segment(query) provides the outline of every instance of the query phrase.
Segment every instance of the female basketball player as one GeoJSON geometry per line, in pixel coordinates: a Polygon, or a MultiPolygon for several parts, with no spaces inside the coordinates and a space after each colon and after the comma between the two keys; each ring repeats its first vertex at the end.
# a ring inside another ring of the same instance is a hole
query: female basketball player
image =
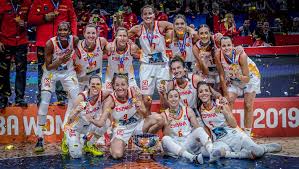
{"type": "Polygon", "coordinates": [[[275,143],[269,144],[258,145],[247,135],[239,128],[230,108],[227,104],[219,103],[219,100],[212,99],[213,95],[211,91],[211,87],[205,82],[199,82],[197,88],[198,94],[199,104],[198,108],[203,122],[210,131],[213,137],[213,141],[214,146],[218,149],[221,147],[225,149],[221,154],[223,157],[230,158],[248,158],[261,157],[264,153],[269,152],[276,152],[281,150],[281,146],[275,143]]]}
{"type": "Polygon", "coordinates": [[[195,115],[192,109],[188,107],[179,105],[180,100],[180,96],[179,92],[175,89],[171,89],[167,94],[167,100],[169,104],[169,108],[162,114],[165,120],[165,126],[163,130],[164,137],[162,139],[162,145],[165,152],[170,155],[176,156],[180,156],[188,159],[192,162],[203,164],[202,154],[199,153],[202,146],[209,152],[210,156],[210,163],[216,160],[220,157],[221,153],[219,150],[213,149],[213,145],[211,140],[209,136],[202,127],[200,127],[195,115]]]}
{"type": "Polygon", "coordinates": [[[137,86],[137,84],[135,78],[133,63],[133,57],[139,57],[140,53],[139,54],[140,50],[137,45],[133,43],[129,43],[128,33],[126,28],[122,27],[119,27],[116,31],[115,38],[114,42],[110,42],[107,46],[108,60],[108,64],[106,72],[105,81],[105,85],[107,90],[112,90],[112,87],[111,82],[114,75],[115,74],[123,74],[128,76],[129,82],[129,86],[137,86]]]}
{"type": "Polygon", "coordinates": [[[261,77],[258,69],[254,62],[248,57],[244,50],[241,46],[234,47],[231,38],[227,37],[222,37],[220,42],[221,48],[215,53],[217,69],[219,73],[221,86],[225,96],[229,99],[230,104],[230,108],[233,109],[234,102],[238,96],[244,95],[244,105],[245,117],[244,121],[245,131],[248,135],[250,135],[253,122],[253,105],[255,96],[260,93],[260,79],[261,77]]]}
{"type": "Polygon", "coordinates": [[[98,126],[102,126],[110,115],[113,122],[113,134],[111,142],[111,149],[110,149],[112,157],[116,159],[122,158],[124,155],[125,148],[128,143],[128,141],[133,134],[148,133],[156,133],[159,129],[163,127],[164,122],[162,116],[157,114],[153,115],[149,115],[149,113],[144,105],[143,100],[141,93],[137,87],[129,87],[128,78],[127,76],[120,74],[115,74],[112,80],[113,93],[107,99],[104,104],[103,114],[98,122],[98,126]]]}
{"type": "Polygon", "coordinates": [[[83,32],[84,38],[84,39],[79,41],[78,45],[76,52],[77,56],[76,58],[75,65],[78,76],[79,83],[81,91],[87,86],[88,86],[88,81],[91,76],[96,74],[102,77],[102,71],[103,49],[104,51],[106,44],[107,46],[107,41],[106,39],[102,37],[98,37],[96,25],[90,24],[85,27],[85,28],[83,32]]]}

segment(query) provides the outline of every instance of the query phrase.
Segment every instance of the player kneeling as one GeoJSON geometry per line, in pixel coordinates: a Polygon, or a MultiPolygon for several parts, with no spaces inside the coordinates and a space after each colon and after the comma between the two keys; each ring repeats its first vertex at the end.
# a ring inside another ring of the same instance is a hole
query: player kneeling
{"type": "Polygon", "coordinates": [[[104,154],[95,147],[94,143],[95,139],[91,139],[87,140],[86,136],[87,134],[96,136],[92,138],[103,136],[106,131],[110,125],[110,121],[108,120],[102,123],[98,121],[102,112],[102,104],[106,97],[109,96],[109,92],[105,92],[101,90],[101,79],[98,75],[94,75],[90,77],[88,90],[80,93],[76,101],[75,109],[71,114],[65,127],[65,137],[63,138],[62,145],[61,149],[63,154],[70,154],[74,158],[80,158],[84,152],[91,153],[95,156],[99,156],[104,154]],[[80,135],[86,135],[83,139],[80,135]]]}

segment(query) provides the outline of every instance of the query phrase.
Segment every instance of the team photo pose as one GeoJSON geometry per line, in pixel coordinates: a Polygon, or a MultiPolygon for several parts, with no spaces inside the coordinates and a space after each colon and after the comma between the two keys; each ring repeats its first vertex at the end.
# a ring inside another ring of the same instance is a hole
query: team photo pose
{"type": "MultiPolygon", "coordinates": [[[[245,114],[244,119],[244,131],[250,136],[253,122],[253,107],[254,99],[257,94],[261,93],[260,88],[261,76],[258,69],[256,65],[247,55],[244,50],[241,46],[234,47],[231,38],[227,37],[222,37],[220,41],[220,50],[217,50],[216,55],[215,53],[217,69],[219,73],[220,77],[220,81],[224,96],[228,98],[230,104],[230,108],[233,109],[234,102],[238,96],[242,96],[244,93],[244,110],[245,114]]],[[[241,124],[243,123],[241,120],[241,124]]]]}
{"type": "Polygon", "coordinates": [[[79,92],[79,87],[76,73],[74,69],[72,56],[74,52],[74,49],[77,45],[78,41],[78,37],[71,35],[69,22],[61,22],[58,27],[58,31],[56,36],[47,41],[45,49],[45,63],[43,67],[43,72],[41,91],[41,100],[38,111],[38,129],[37,133],[38,139],[35,149],[36,152],[44,151],[43,146],[43,135],[45,130],[46,118],[48,111],[48,109],[52,94],[55,90],[56,81],[61,81],[63,86],[64,90],[68,92],[68,105],[65,116],[63,124],[64,125],[75,100],[79,92]]]}
{"type": "Polygon", "coordinates": [[[198,40],[198,36],[197,34],[193,34],[194,31],[187,26],[187,24],[185,16],[179,14],[175,16],[173,25],[174,29],[173,31],[169,31],[166,36],[166,42],[167,46],[171,49],[172,57],[177,55],[181,56],[185,64],[185,67],[189,73],[194,71],[195,63],[196,60],[193,54],[192,49],[194,43],[198,40]]]}
{"type": "Polygon", "coordinates": [[[140,58],[140,63],[141,63],[139,72],[140,82],[140,86],[142,94],[148,96],[145,103],[149,112],[151,103],[151,96],[153,95],[155,88],[159,84],[161,80],[169,80],[169,70],[168,63],[169,59],[166,55],[165,47],[165,33],[173,28],[172,24],[166,21],[155,21],[155,8],[149,5],[145,5],[141,10],[141,17],[144,21],[139,25],[133,27],[128,31],[129,35],[129,38],[138,37],[139,43],[141,47],[142,52],[140,58]]]}
{"type": "Polygon", "coordinates": [[[111,115],[113,129],[110,150],[111,154],[114,159],[118,159],[124,156],[125,149],[131,136],[135,134],[150,133],[155,134],[158,130],[162,128],[164,123],[162,116],[158,114],[152,115],[148,112],[144,105],[142,95],[140,90],[136,87],[129,87],[128,78],[126,75],[119,74],[115,74],[112,80],[113,93],[107,98],[104,104],[103,109],[103,114],[98,122],[98,126],[102,126],[111,115]]]}
{"type": "Polygon", "coordinates": [[[107,46],[108,62],[105,78],[105,86],[107,90],[112,90],[112,87],[111,82],[114,75],[115,74],[123,74],[128,76],[129,82],[129,86],[137,86],[136,80],[134,72],[133,61],[134,58],[138,58],[140,54],[140,50],[137,45],[131,42],[130,41],[128,37],[128,33],[127,29],[123,27],[119,27],[116,31],[115,38],[114,42],[110,42],[107,46]]]}
{"type": "Polygon", "coordinates": [[[162,139],[162,143],[163,149],[167,154],[176,157],[182,157],[186,158],[192,162],[196,163],[203,164],[203,158],[201,152],[201,147],[204,147],[210,155],[210,162],[217,160],[221,154],[220,150],[216,150],[213,146],[212,141],[209,136],[202,127],[200,127],[195,115],[195,114],[191,108],[184,106],[180,106],[180,96],[179,92],[175,89],[171,89],[167,94],[167,100],[169,104],[169,108],[165,110],[163,114],[165,121],[165,126],[163,130],[164,135],[162,139]]]}
{"type": "Polygon", "coordinates": [[[102,108],[104,100],[109,96],[110,92],[102,90],[102,83],[100,75],[92,75],[89,79],[89,84],[88,89],[80,93],[79,94],[75,102],[73,111],[71,112],[66,124],[64,128],[65,130],[65,136],[62,141],[61,149],[63,154],[70,154],[74,158],[78,158],[82,157],[82,151],[86,152],[91,153],[95,156],[99,156],[104,154],[99,150],[98,150],[94,144],[97,139],[98,138],[104,135],[110,125],[110,120],[107,120],[103,126],[97,126],[97,123],[93,121],[98,121],[102,113],[102,108]],[[82,141],[82,138],[80,138],[80,135],[87,135],[92,136],[92,139],[82,141]]]}
{"type": "Polygon", "coordinates": [[[75,66],[77,72],[79,84],[80,85],[80,89],[82,92],[87,85],[88,87],[88,81],[91,76],[96,74],[102,77],[103,63],[103,51],[105,48],[107,44],[107,40],[106,39],[102,37],[98,37],[96,25],[90,24],[85,27],[85,28],[83,32],[84,38],[84,39],[79,41],[76,51],[76,55],[75,66]]]}
{"type": "Polygon", "coordinates": [[[217,50],[216,44],[211,34],[210,29],[207,24],[201,24],[198,30],[198,33],[200,38],[193,47],[193,52],[197,62],[197,71],[196,71],[202,78],[206,78],[208,83],[213,84],[214,88],[218,90],[218,85],[220,81],[218,72],[216,68],[215,60],[214,56],[216,48],[217,50]]]}
{"type": "Polygon", "coordinates": [[[212,99],[213,95],[211,90],[212,88],[205,82],[199,82],[197,87],[199,103],[198,107],[202,120],[206,127],[210,130],[213,140],[213,144],[218,149],[222,149],[221,156],[228,158],[248,158],[252,159],[256,157],[260,157],[264,155],[264,153],[271,152],[278,152],[282,149],[281,145],[275,143],[265,144],[258,145],[244,132],[238,127],[237,122],[233,115],[231,110],[228,104],[224,104],[219,102],[219,100],[212,99]]]}

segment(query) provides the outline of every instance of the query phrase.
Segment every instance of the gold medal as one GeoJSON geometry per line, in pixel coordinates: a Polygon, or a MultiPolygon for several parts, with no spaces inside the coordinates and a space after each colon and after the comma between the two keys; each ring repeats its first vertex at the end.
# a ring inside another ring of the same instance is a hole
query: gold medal
{"type": "Polygon", "coordinates": [[[166,81],[164,80],[162,80],[160,81],[161,85],[165,86],[166,85],[166,81]]]}
{"type": "Polygon", "coordinates": [[[16,23],[17,22],[20,22],[21,18],[18,14],[15,18],[16,23]]]}
{"type": "Polygon", "coordinates": [[[86,54],[90,57],[94,57],[94,53],[88,53],[86,54]]]}

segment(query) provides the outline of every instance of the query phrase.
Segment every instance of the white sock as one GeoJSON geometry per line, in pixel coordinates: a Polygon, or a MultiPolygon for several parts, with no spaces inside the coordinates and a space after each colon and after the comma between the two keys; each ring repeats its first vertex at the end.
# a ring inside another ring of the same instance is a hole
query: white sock
{"type": "Polygon", "coordinates": [[[188,159],[192,162],[193,162],[193,158],[196,156],[190,153],[185,150],[181,149],[183,148],[172,140],[174,139],[169,136],[164,136],[162,139],[162,143],[163,147],[166,152],[169,152],[178,156],[181,156],[188,159]]]}
{"type": "Polygon", "coordinates": [[[40,138],[44,138],[45,125],[38,125],[37,128],[37,136],[40,138]]]}

